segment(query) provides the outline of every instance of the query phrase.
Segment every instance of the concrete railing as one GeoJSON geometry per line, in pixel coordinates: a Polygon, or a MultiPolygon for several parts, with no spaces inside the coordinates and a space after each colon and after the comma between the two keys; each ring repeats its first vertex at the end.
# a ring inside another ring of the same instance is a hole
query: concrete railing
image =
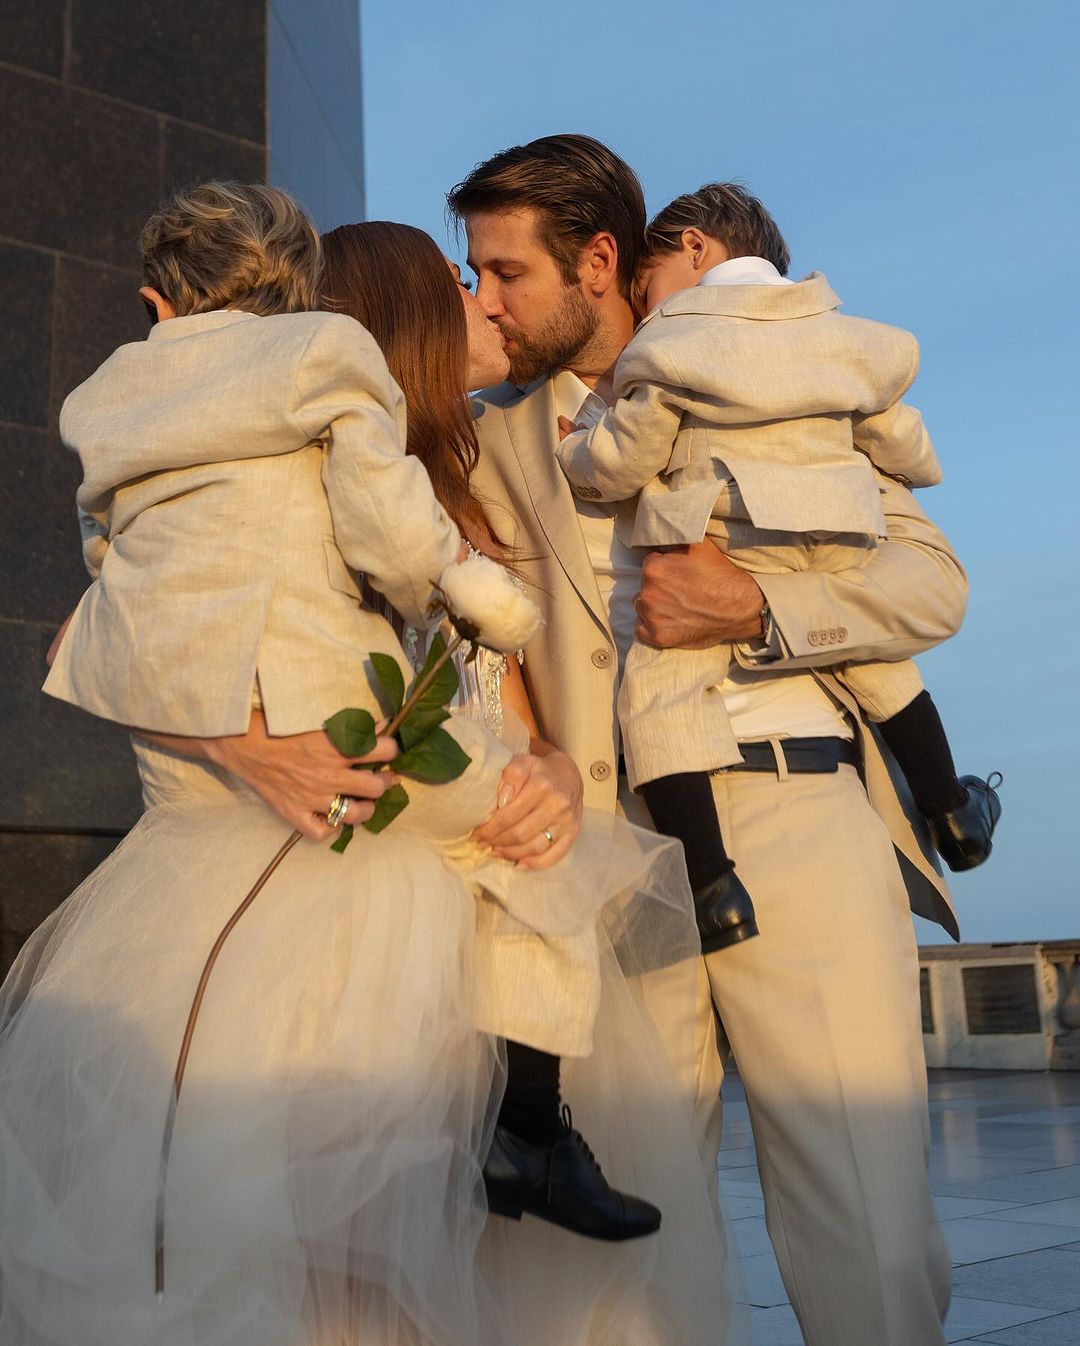
{"type": "Polygon", "coordinates": [[[1072,941],[1028,942],[1012,944],[969,944],[923,947],[919,949],[924,1044],[929,1067],[1025,1070],[1080,1069],[1080,939],[1072,941]]]}

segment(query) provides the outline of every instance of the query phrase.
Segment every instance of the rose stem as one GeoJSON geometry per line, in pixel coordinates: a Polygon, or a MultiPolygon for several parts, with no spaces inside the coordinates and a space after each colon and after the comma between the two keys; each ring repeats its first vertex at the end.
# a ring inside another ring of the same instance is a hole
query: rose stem
{"type": "Polygon", "coordinates": [[[160,1296],[164,1291],[164,1212],[166,1175],[177,1107],[196,1022],[213,968],[227,938],[260,891],[303,834],[298,830],[292,833],[269,863],[221,931],[206,960],[190,1010],[174,1075],[174,1084],[163,1139],[156,1207],[155,1240],[155,1291],[160,1296]]]}

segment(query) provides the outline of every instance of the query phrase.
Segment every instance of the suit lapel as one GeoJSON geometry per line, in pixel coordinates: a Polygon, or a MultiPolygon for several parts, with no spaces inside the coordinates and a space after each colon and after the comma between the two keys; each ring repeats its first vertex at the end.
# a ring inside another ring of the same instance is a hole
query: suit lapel
{"type": "Polygon", "coordinates": [[[525,392],[520,399],[504,406],[507,431],[537,519],[552,551],[574,588],[601,628],[610,634],[608,621],[577,515],[574,498],[556,459],[557,435],[557,416],[551,379],[544,379],[525,392]]]}

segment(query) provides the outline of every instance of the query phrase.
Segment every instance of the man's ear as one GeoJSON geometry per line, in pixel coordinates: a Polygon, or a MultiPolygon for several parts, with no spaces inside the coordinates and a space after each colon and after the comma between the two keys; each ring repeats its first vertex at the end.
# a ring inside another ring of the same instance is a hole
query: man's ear
{"type": "Polygon", "coordinates": [[[163,321],[177,317],[173,304],[163,296],[155,288],[148,286],[142,286],[139,290],[139,295],[148,306],[154,310],[157,322],[163,321]]]}
{"type": "Polygon", "coordinates": [[[588,243],[582,253],[581,272],[586,286],[595,298],[602,298],[617,279],[618,267],[618,246],[613,236],[609,233],[598,233],[588,243]]]}

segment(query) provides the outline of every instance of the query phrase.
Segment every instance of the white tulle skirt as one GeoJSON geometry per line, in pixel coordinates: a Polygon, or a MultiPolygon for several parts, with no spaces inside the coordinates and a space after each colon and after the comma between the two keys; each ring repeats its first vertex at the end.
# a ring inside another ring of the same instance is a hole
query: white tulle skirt
{"type": "MultiPolygon", "coordinates": [[[[344,857],[305,841],[293,850],[228,937],[194,1029],[165,1168],[161,1159],[180,1044],[196,984],[215,937],[289,830],[248,795],[219,793],[212,799],[160,803],[28,942],[0,994],[0,1341],[5,1346],[610,1346],[726,1346],[743,1339],[731,1316],[723,1234],[691,1134],[689,1101],[678,1097],[636,985],[648,958],[645,884],[614,919],[597,910],[599,997],[592,1055],[566,1066],[565,1094],[612,1182],[662,1205],[662,1234],[634,1245],[599,1245],[528,1219],[519,1225],[486,1216],[481,1169],[503,1084],[500,1041],[475,1027],[476,888],[438,852],[393,826],[376,839],[360,833],[344,857]],[[163,1230],[164,1292],[155,1289],[156,1231],[163,1230]]],[[[583,892],[594,892],[606,839],[578,862],[583,892]]]]}

